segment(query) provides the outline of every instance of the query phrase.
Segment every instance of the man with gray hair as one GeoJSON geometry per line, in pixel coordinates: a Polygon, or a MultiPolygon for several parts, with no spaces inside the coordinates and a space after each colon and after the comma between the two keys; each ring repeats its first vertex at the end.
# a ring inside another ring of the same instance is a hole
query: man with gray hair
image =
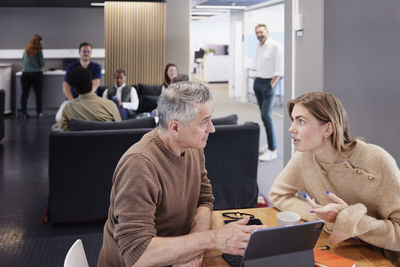
{"type": "Polygon", "coordinates": [[[199,83],[191,82],[180,82],[172,85],[160,97],[158,105],[160,126],[145,135],[122,156],[114,173],[108,218],[104,228],[103,244],[99,257],[98,266],[200,266],[204,253],[209,250],[219,250],[224,253],[243,255],[251,232],[262,226],[246,226],[248,218],[226,225],[216,230],[210,230],[212,220],[211,214],[214,200],[211,185],[207,175],[203,150],[209,134],[215,131],[211,118],[213,110],[213,94],[209,88],[199,83]]]}

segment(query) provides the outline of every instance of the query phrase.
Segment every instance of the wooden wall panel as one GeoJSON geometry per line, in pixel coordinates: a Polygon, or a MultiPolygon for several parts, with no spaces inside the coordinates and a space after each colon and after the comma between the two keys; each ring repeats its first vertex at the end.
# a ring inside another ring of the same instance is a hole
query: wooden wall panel
{"type": "Polygon", "coordinates": [[[166,29],[165,25],[166,17],[166,3],[142,2],[105,2],[105,69],[106,71],[105,84],[110,86],[114,83],[113,78],[113,74],[117,69],[121,68],[125,70],[127,74],[127,84],[143,83],[148,84],[161,84],[163,80],[163,69],[165,64],[166,38],[166,29]]]}

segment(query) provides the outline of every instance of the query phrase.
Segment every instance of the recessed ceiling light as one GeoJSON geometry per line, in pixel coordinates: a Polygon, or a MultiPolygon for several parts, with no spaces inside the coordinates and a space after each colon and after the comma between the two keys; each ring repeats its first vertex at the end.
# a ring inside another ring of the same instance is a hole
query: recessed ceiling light
{"type": "Polygon", "coordinates": [[[106,5],[103,3],[90,3],[91,7],[92,6],[104,7],[106,5]]]}

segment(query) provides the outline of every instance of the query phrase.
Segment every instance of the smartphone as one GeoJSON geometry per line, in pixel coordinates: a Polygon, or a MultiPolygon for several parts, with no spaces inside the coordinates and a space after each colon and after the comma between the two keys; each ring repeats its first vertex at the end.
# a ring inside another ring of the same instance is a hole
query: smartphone
{"type": "MultiPolygon", "coordinates": [[[[260,219],[254,218],[253,218],[249,220],[247,224],[248,225],[261,225],[263,224],[260,219]]],[[[234,220],[232,219],[230,220],[224,220],[224,223],[227,224],[238,220],[234,220]]]]}

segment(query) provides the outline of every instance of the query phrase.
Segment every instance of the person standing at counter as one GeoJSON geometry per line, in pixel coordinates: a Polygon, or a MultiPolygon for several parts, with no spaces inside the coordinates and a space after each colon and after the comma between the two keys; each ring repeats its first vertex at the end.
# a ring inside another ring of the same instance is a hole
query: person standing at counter
{"type": "Polygon", "coordinates": [[[23,67],[21,79],[22,88],[21,105],[21,109],[22,113],[25,118],[29,118],[30,117],[27,112],[27,100],[29,95],[29,91],[32,86],[34,90],[36,98],[36,109],[38,117],[43,117],[45,113],[42,113],[42,92],[43,76],[42,67],[44,66],[44,62],[42,50],[43,49],[42,42],[42,37],[37,34],[33,35],[25,49],[22,60],[23,60],[23,67]]]}
{"type": "Polygon", "coordinates": [[[91,58],[93,46],[87,42],[82,42],[79,47],[79,52],[80,60],[72,63],[67,66],[65,75],[63,85],[62,84],[64,94],[68,99],[62,103],[56,115],[56,119],[57,123],[60,120],[63,109],[68,102],[78,97],[78,94],[68,82],[67,79],[69,72],[74,69],[80,67],[87,69],[91,72],[92,80],[92,92],[96,92],[96,91],[100,84],[101,80],[101,65],[95,62],[91,61],[91,58]]]}

